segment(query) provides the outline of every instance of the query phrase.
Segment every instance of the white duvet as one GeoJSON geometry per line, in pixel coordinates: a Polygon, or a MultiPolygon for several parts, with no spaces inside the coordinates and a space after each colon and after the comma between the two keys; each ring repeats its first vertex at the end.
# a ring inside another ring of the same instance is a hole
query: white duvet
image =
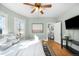
{"type": "Polygon", "coordinates": [[[21,41],[14,45],[5,50],[1,51],[0,49],[0,56],[45,56],[45,54],[43,50],[42,43],[41,44],[40,40],[33,39],[35,40],[25,40],[21,41]]]}

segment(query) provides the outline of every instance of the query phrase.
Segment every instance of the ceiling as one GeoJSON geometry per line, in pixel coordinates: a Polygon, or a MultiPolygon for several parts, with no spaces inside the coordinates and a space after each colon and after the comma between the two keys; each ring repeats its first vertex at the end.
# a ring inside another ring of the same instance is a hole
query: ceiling
{"type": "Polygon", "coordinates": [[[50,3],[52,4],[52,8],[45,8],[44,10],[44,14],[42,16],[39,11],[36,11],[32,14],[31,15],[32,7],[30,6],[25,5],[22,3],[2,3],[2,5],[15,12],[24,16],[29,17],[57,17],[65,13],[66,12],[68,12],[71,8],[76,6],[78,4],[74,3],[50,3]]]}

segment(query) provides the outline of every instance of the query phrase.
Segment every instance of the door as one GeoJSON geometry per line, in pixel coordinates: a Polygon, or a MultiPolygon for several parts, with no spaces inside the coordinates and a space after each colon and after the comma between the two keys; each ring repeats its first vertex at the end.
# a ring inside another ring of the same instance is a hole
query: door
{"type": "Polygon", "coordinates": [[[54,40],[59,43],[61,44],[61,22],[57,22],[59,23],[55,23],[54,26],[54,40]]]}

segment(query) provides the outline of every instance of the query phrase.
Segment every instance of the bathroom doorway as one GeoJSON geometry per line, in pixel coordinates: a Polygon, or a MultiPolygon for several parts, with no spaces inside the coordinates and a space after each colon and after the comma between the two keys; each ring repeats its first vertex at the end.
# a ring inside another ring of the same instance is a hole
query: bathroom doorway
{"type": "Polygon", "coordinates": [[[48,39],[54,40],[54,24],[50,24],[52,23],[48,24],[48,39]]]}

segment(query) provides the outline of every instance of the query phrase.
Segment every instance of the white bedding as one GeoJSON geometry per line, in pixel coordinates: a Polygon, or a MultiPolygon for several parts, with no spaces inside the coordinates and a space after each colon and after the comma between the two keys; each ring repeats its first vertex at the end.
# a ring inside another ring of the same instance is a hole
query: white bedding
{"type": "Polygon", "coordinates": [[[25,40],[21,41],[14,45],[5,50],[1,51],[0,49],[0,56],[45,56],[45,54],[43,50],[42,43],[41,44],[40,40],[36,40],[34,39],[32,40],[25,40]]]}
{"type": "Polygon", "coordinates": [[[15,37],[14,39],[11,35],[11,37],[5,37],[1,39],[0,40],[0,50],[4,50],[8,48],[14,44],[18,43],[20,40],[15,38],[17,37],[15,35],[15,37]]]}

